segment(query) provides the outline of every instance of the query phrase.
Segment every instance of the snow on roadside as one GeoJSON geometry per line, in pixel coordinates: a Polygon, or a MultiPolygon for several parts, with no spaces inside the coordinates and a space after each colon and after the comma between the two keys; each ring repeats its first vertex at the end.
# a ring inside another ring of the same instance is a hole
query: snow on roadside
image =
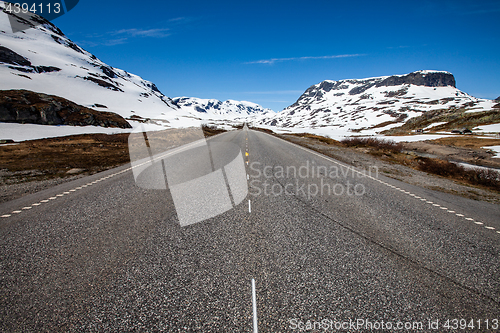
{"type": "Polygon", "coordinates": [[[500,133],[500,123],[496,123],[498,124],[485,125],[481,125],[476,129],[474,129],[474,132],[493,133],[500,133]]]}
{"type": "Polygon", "coordinates": [[[480,147],[483,149],[488,149],[494,151],[496,155],[492,157],[495,158],[500,158],[500,145],[496,145],[498,146],[490,146],[480,147]]]}
{"type": "Polygon", "coordinates": [[[57,126],[30,124],[4,123],[0,123],[0,139],[11,139],[17,142],[22,141],[65,136],[80,134],[90,134],[103,133],[107,134],[130,133],[133,129],[107,128],[96,126],[69,126],[65,125],[57,126]]]}

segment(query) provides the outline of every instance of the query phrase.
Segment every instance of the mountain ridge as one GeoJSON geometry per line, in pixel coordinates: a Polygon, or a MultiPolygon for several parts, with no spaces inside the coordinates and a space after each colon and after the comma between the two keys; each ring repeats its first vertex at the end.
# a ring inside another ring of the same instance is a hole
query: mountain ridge
{"type": "Polygon", "coordinates": [[[359,133],[364,131],[368,134],[375,134],[393,127],[401,126],[407,120],[421,115],[430,110],[447,109],[467,109],[469,112],[491,110],[493,106],[493,101],[477,98],[469,95],[456,88],[456,81],[452,73],[444,71],[420,70],[408,74],[374,77],[362,79],[326,80],[311,86],[291,105],[278,113],[272,118],[261,118],[257,120],[256,124],[282,128],[299,128],[303,129],[328,128],[346,133],[359,133]]]}

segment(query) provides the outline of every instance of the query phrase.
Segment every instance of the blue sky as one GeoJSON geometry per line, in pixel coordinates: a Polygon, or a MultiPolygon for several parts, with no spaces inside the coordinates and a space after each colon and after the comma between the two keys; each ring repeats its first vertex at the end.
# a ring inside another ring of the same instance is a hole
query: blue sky
{"type": "Polygon", "coordinates": [[[327,79],[334,80],[401,74],[423,69],[451,71],[455,76],[458,88],[476,97],[495,98],[500,95],[500,1],[268,1],[231,2],[227,1],[154,1],[149,2],[81,0],[73,10],[53,21],[67,36],[108,64],[131,72],[155,83],[164,94],[170,97],[185,96],[205,98],[247,100],[278,111],[293,103],[310,86],[327,79]]]}

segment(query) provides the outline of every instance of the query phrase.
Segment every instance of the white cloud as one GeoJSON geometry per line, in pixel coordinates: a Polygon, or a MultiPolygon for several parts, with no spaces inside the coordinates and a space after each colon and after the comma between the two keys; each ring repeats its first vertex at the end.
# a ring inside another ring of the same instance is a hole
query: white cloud
{"type": "Polygon", "coordinates": [[[341,55],[337,55],[319,56],[306,56],[302,57],[280,58],[274,58],[262,60],[247,62],[244,64],[274,64],[275,62],[294,61],[308,60],[325,59],[335,59],[340,58],[355,57],[364,56],[364,54],[345,54],[341,55]]]}
{"type": "Polygon", "coordinates": [[[166,32],[170,30],[171,29],[166,28],[148,29],[139,29],[134,28],[130,29],[123,29],[116,31],[111,34],[116,35],[123,35],[131,37],[152,37],[161,38],[166,37],[170,35],[171,34],[166,32]]]}

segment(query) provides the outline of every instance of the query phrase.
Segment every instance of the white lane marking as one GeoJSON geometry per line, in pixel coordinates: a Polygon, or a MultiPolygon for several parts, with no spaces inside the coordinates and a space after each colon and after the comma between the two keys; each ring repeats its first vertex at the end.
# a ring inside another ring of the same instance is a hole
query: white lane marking
{"type": "MultiPolygon", "coordinates": [[[[119,172],[115,173],[86,184],[64,192],[60,194],[58,194],[53,197],[47,198],[49,199],[42,200],[38,203],[35,203],[28,207],[23,207],[22,210],[12,212],[12,213],[17,214],[21,213],[23,209],[24,210],[28,210],[31,209],[36,206],[40,206],[42,202],[43,203],[46,203],[50,201],[48,200],[54,200],[58,198],[56,197],[62,197],[65,195],[71,194],[71,192],[76,192],[76,191],[92,185],[105,180],[119,174],[123,173],[147,163],[147,162],[136,166],[128,168],[119,172]]],[[[3,218],[7,218],[13,216],[10,214],[6,214],[1,216],[3,218]]]]}
{"type": "MultiPolygon", "coordinates": [[[[41,200],[40,202],[44,203],[49,202],[49,200],[54,200],[65,195],[87,187],[109,178],[111,178],[120,174],[124,173],[128,171],[146,164],[150,163],[149,159],[148,161],[139,164],[125,169],[121,171],[114,173],[102,178],[78,187],[62,194],[57,194],[56,196],[48,198],[48,200],[41,200]]],[[[156,158],[162,158],[175,153],[182,151],[197,143],[195,142],[184,146],[182,146],[175,150],[159,156],[156,158]]],[[[1,216],[5,218],[12,216],[10,214],[6,214],[1,216]]],[[[17,214],[23,212],[21,211],[15,211],[12,213],[17,214]]],[[[31,206],[36,206],[40,204],[34,204],[31,206]]],[[[27,208],[22,209],[31,209],[32,207],[27,208]]],[[[248,166],[248,160],[247,163],[248,166]]]]}
{"type": "Polygon", "coordinates": [[[247,180],[249,180],[249,175],[247,173],[247,180]]]}
{"type": "MultiPolygon", "coordinates": [[[[478,221],[474,221],[475,224],[479,225],[483,225],[484,223],[478,221]]],[[[490,227],[485,227],[488,228],[490,227]]]]}
{"type": "Polygon", "coordinates": [[[249,213],[251,213],[251,200],[248,200],[248,205],[249,213]]]}
{"type": "Polygon", "coordinates": [[[257,308],[256,295],[255,284],[255,280],[252,278],[251,282],[252,286],[252,299],[253,319],[253,331],[254,333],[258,333],[258,325],[257,308]]]}
{"type": "MultiPolygon", "coordinates": [[[[365,173],[343,164],[329,157],[306,148],[290,142],[283,139],[277,138],[268,134],[264,133],[264,134],[289,144],[290,145],[303,150],[310,154],[315,155],[332,163],[334,163],[351,171],[359,174],[364,177],[372,179],[372,180],[381,182],[383,184],[380,180],[365,173]]],[[[466,215],[456,213],[454,211],[450,210],[424,198],[421,198],[410,193],[398,187],[385,183],[389,187],[400,191],[413,196],[418,199],[422,201],[432,205],[438,207],[451,213],[455,213],[455,215],[459,217],[463,217],[467,220],[474,221],[474,219],[465,217],[466,215]]],[[[492,227],[485,226],[485,228],[491,230],[496,230],[492,227]]],[[[496,232],[500,234],[497,230],[496,232]]],[[[482,222],[478,222],[482,224],[482,222]]]]}

